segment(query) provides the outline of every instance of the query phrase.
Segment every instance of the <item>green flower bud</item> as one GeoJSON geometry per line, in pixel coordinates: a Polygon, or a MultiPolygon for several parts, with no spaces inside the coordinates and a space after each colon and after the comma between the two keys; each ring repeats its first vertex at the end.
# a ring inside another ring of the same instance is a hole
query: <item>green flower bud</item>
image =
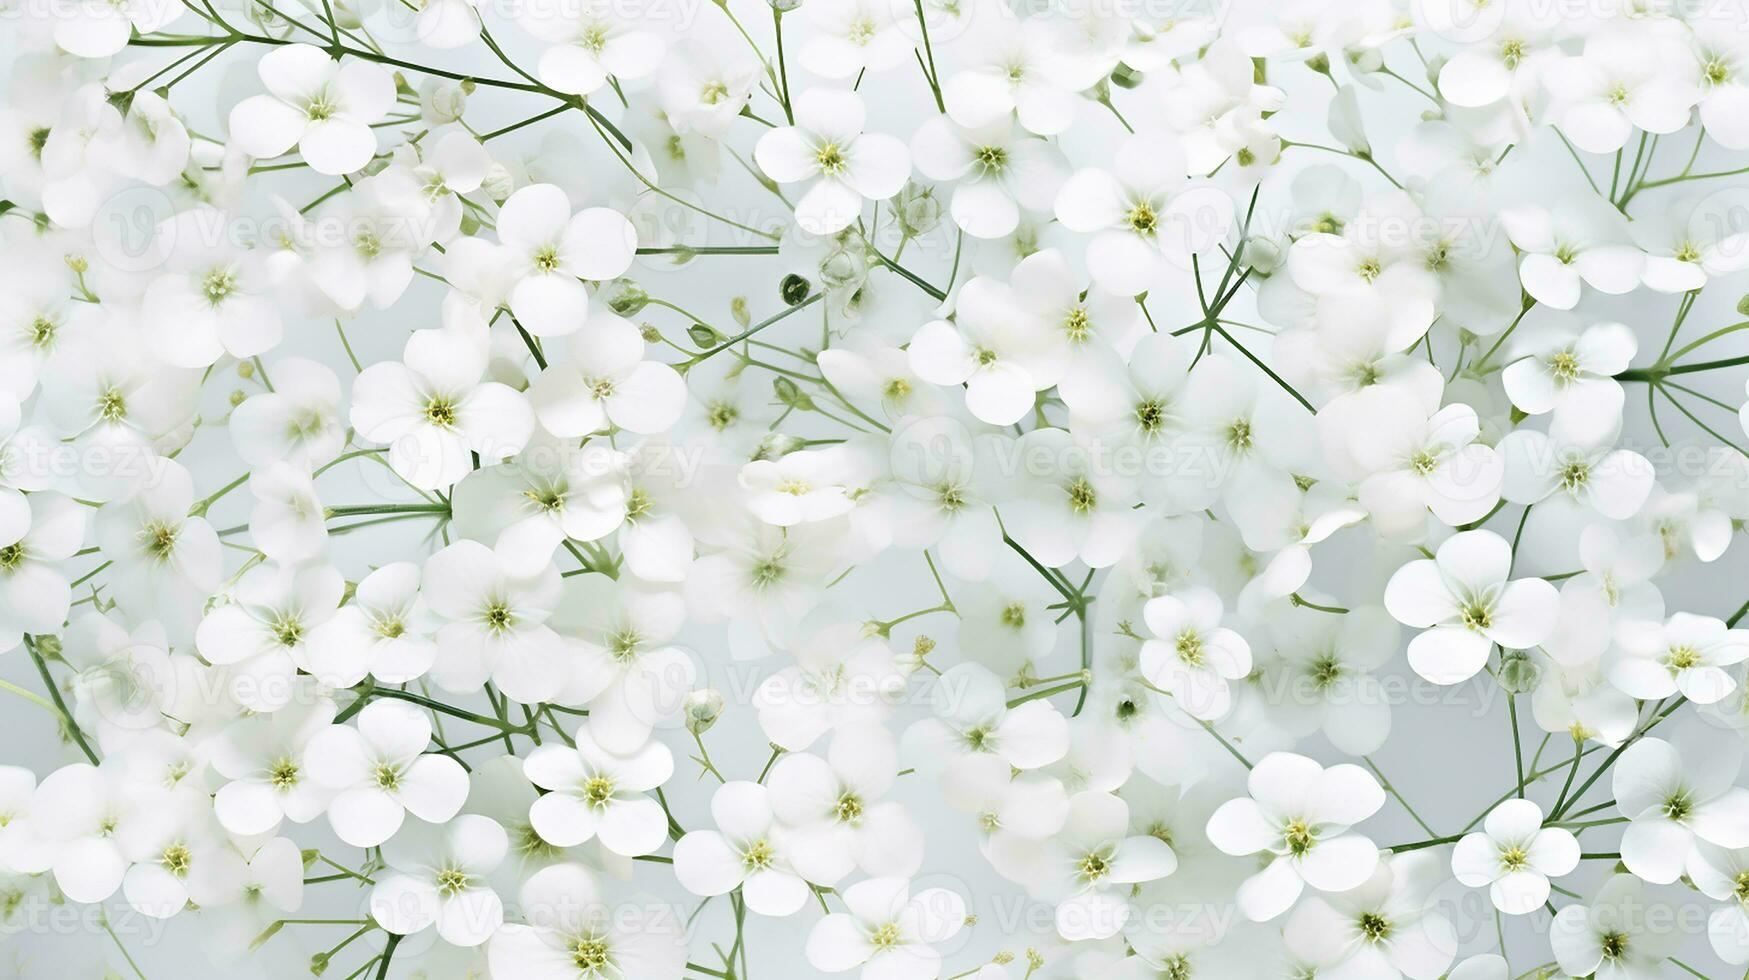
{"type": "Polygon", "coordinates": [[[703,688],[687,693],[683,705],[686,728],[694,734],[702,734],[714,725],[723,712],[726,703],[722,694],[714,688],[703,688]]]}
{"type": "Polygon", "coordinates": [[[781,433],[771,433],[764,438],[750,458],[754,460],[775,461],[803,447],[801,438],[781,433]]]}
{"type": "Polygon", "coordinates": [[[908,182],[894,201],[896,212],[901,226],[908,237],[918,237],[936,228],[940,222],[943,210],[941,203],[935,196],[934,188],[908,182]]]}
{"type": "Polygon", "coordinates": [[[1139,86],[1144,78],[1143,73],[1127,65],[1120,63],[1111,73],[1111,82],[1118,87],[1126,89],[1133,89],[1139,86]]]}
{"type": "Polygon", "coordinates": [[[727,338],[714,328],[702,323],[694,323],[688,329],[688,335],[694,345],[701,349],[710,349],[720,345],[727,338]]]}
{"type": "Polygon", "coordinates": [[[773,380],[774,391],[780,403],[791,408],[803,411],[813,410],[814,404],[809,396],[800,390],[794,381],[786,377],[779,376],[773,380]]]}
{"type": "Polygon", "coordinates": [[[635,315],[643,310],[649,301],[648,295],[642,287],[634,281],[626,279],[616,281],[613,294],[607,301],[610,309],[616,314],[626,317],[635,315]]]}
{"type": "Polygon", "coordinates": [[[812,287],[808,280],[798,275],[792,273],[784,277],[780,284],[779,290],[782,301],[789,306],[795,306],[806,300],[812,292],[812,287]]]}
{"type": "Polygon", "coordinates": [[[1505,655],[1498,676],[1502,688],[1512,694],[1521,694],[1529,692],[1537,686],[1541,673],[1541,668],[1529,655],[1521,651],[1515,651],[1505,655]]]}

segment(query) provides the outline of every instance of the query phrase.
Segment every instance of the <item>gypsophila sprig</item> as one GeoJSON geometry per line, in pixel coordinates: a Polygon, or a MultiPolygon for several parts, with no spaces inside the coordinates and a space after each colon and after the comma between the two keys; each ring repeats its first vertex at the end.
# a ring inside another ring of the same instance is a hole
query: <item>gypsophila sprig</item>
{"type": "Polygon", "coordinates": [[[31,976],[610,980],[1491,980],[1737,978],[1749,963],[1749,551],[1749,98],[1749,17],[1740,3],[1601,0],[713,0],[419,0],[27,0],[7,6],[0,102],[0,695],[14,710],[0,776],[0,957],[31,976]]]}

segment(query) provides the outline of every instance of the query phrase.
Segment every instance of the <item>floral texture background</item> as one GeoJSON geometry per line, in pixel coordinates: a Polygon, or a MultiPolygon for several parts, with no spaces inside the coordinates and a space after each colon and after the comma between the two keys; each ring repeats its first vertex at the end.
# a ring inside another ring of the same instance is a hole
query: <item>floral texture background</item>
{"type": "Polygon", "coordinates": [[[502,980],[1321,980],[1742,977],[1749,968],[1749,788],[1745,788],[1749,456],[1749,7],[1723,0],[0,0],[0,975],[40,978],[498,978],[502,980]]]}

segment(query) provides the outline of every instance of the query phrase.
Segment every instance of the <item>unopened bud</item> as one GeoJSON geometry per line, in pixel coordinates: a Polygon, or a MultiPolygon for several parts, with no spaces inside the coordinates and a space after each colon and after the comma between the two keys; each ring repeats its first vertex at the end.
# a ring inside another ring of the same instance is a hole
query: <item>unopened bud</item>
{"type": "Polygon", "coordinates": [[[798,437],[782,433],[771,433],[764,438],[750,458],[754,460],[775,461],[803,447],[803,441],[798,437]]]}
{"type": "Polygon", "coordinates": [[[908,182],[894,201],[899,222],[907,235],[914,238],[927,233],[939,225],[943,209],[935,195],[934,188],[908,182]]]}
{"type": "Polygon", "coordinates": [[[1111,83],[1123,89],[1133,89],[1139,86],[1143,79],[1143,73],[1127,65],[1120,63],[1111,73],[1111,83]]]}
{"type": "Polygon", "coordinates": [[[806,300],[812,291],[812,287],[808,280],[798,275],[790,274],[784,277],[780,284],[779,290],[782,301],[789,306],[795,306],[806,300]]]}
{"type": "Polygon", "coordinates": [[[726,338],[718,331],[708,325],[701,323],[695,323],[688,328],[688,335],[693,344],[702,349],[711,349],[721,344],[726,338]]]}
{"type": "Polygon", "coordinates": [[[1498,676],[1501,687],[1511,694],[1522,694],[1533,690],[1540,680],[1541,668],[1528,654],[1520,651],[1507,654],[1504,658],[1498,676]]]}
{"type": "Polygon", "coordinates": [[[800,411],[811,411],[815,405],[806,393],[801,391],[794,381],[786,377],[779,376],[774,379],[773,384],[774,393],[781,404],[800,411]]]}
{"type": "Polygon", "coordinates": [[[637,283],[631,280],[618,280],[614,287],[613,294],[607,301],[609,307],[614,313],[623,317],[633,316],[642,311],[648,303],[649,299],[647,292],[637,283]]]}
{"type": "Polygon", "coordinates": [[[515,188],[515,181],[509,171],[500,164],[495,163],[482,183],[482,188],[493,201],[500,203],[506,200],[515,188]]]}
{"type": "Polygon", "coordinates": [[[821,279],[828,290],[859,286],[866,280],[868,273],[868,260],[860,249],[853,250],[848,248],[840,247],[828,254],[819,265],[821,279]]]}
{"type": "Polygon", "coordinates": [[[701,734],[713,726],[724,710],[725,700],[722,694],[714,688],[702,688],[688,693],[684,700],[684,710],[686,727],[694,734],[701,734]]]}
{"type": "Polygon", "coordinates": [[[731,316],[738,325],[744,328],[750,326],[750,315],[747,301],[744,296],[736,296],[731,300],[730,305],[731,316]]]}

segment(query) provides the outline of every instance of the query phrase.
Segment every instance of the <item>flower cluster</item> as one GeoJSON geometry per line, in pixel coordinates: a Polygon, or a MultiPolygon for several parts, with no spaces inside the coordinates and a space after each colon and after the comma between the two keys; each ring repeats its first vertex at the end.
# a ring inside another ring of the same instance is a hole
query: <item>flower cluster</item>
{"type": "Polygon", "coordinates": [[[858,972],[864,980],[1177,980],[1736,976],[1749,961],[1749,637],[1738,534],[1749,519],[1748,297],[1749,18],[1735,4],[1535,0],[713,1],[30,0],[10,12],[0,137],[0,640],[6,697],[52,742],[19,737],[0,775],[0,933],[54,931],[54,910],[89,906],[112,944],[43,944],[60,963],[112,953],[135,974],[241,975],[249,956],[318,975],[557,980],[742,980],[858,972]]]}

